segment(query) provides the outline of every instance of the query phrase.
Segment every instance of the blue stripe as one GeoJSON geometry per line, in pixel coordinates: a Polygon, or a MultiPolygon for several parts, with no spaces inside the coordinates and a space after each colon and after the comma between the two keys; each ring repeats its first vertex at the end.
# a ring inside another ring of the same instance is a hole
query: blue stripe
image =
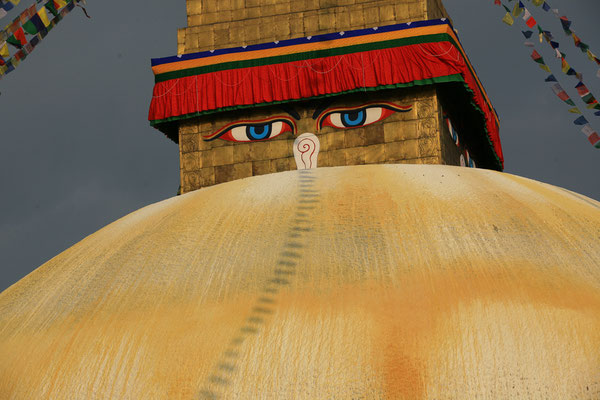
{"type": "Polygon", "coordinates": [[[151,59],[151,65],[154,66],[182,61],[198,59],[230,54],[285,47],[308,43],[329,41],[342,38],[363,36],[371,34],[386,32],[391,32],[421,27],[441,25],[448,25],[451,27],[449,20],[443,19],[430,20],[391,25],[375,28],[371,28],[347,31],[342,35],[338,32],[313,36],[308,39],[308,37],[283,40],[276,43],[272,42],[261,44],[251,45],[244,47],[238,47],[211,51],[207,51],[168,57],[151,59]]]}

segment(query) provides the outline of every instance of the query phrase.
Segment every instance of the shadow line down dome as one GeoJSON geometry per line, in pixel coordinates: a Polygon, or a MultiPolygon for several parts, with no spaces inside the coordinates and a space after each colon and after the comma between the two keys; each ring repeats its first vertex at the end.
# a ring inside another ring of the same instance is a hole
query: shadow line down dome
{"type": "Polygon", "coordinates": [[[510,399],[598,399],[600,390],[600,203],[560,188],[499,172],[443,166],[407,165],[371,165],[284,172],[245,179],[203,189],[140,209],[82,240],[0,294],[0,392],[3,398],[20,399],[114,398],[129,399],[264,398],[309,399],[510,399]]]}

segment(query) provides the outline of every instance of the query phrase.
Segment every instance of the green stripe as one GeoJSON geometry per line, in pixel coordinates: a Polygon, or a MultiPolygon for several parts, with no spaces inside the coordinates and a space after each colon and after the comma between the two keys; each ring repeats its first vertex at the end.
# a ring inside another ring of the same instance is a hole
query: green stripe
{"type": "Polygon", "coordinates": [[[317,50],[299,53],[268,57],[250,60],[233,61],[229,62],[168,72],[156,75],[155,82],[157,83],[169,80],[220,71],[227,70],[261,66],[313,59],[317,58],[344,55],[354,53],[398,47],[415,44],[431,43],[445,41],[449,41],[459,48],[450,35],[445,34],[436,34],[377,42],[347,46],[330,49],[317,50]]]}

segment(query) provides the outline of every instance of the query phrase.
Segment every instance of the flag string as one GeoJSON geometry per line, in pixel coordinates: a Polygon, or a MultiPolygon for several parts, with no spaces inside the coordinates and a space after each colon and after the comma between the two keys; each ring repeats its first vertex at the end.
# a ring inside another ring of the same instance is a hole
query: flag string
{"type": "MultiPolygon", "coordinates": [[[[561,60],[561,69],[565,74],[576,76],[579,81],[575,88],[582,99],[587,105],[587,108],[592,109],[600,110],[600,105],[583,82],[583,75],[577,72],[567,63],[565,54],[558,51],[559,43],[553,40],[552,34],[548,31],[544,31],[527,8],[523,5],[522,1],[518,0],[512,11],[500,0],[494,0],[494,4],[501,6],[505,9],[506,13],[502,21],[511,27],[514,23],[514,17],[522,16],[524,23],[531,29],[537,26],[541,43],[545,39],[547,43],[551,46],[561,60]]],[[[535,49],[535,44],[529,40],[533,35],[533,31],[527,30],[522,32],[526,39],[525,46],[534,48],[530,57],[539,65],[539,67],[550,74],[544,81],[553,83],[551,88],[555,95],[567,104],[571,106],[569,112],[577,114],[583,114],[559,83],[549,66],[545,62],[543,58],[535,49]]],[[[600,148],[600,137],[597,132],[593,129],[586,118],[583,115],[574,120],[574,124],[582,126],[581,130],[586,136],[589,142],[597,148],[600,148]]],[[[545,4],[548,8],[546,1],[533,0],[535,5],[541,5],[545,4]]],[[[600,116],[600,111],[596,111],[595,115],[600,116]]]]}
{"type": "MultiPolygon", "coordinates": [[[[81,0],[36,0],[37,4],[44,3],[38,11],[35,4],[31,5],[18,16],[0,32],[0,80],[5,75],[13,71],[35,48],[47,35],[50,30],[78,5],[81,0]],[[11,57],[8,46],[9,44],[18,50],[11,57]],[[52,19],[49,18],[48,12],[52,13],[52,19]],[[29,41],[26,34],[31,36],[29,41]]],[[[9,0],[18,4],[19,0],[9,0]]]]}
{"type": "MultiPolygon", "coordinates": [[[[591,50],[589,45],[582,41],[582,40],[575,32],[571,27],[572,25],[572,21],[568,19],[566,15],[561,16],[559,10],[556,8],[552,8],[547,1],[541,0],[528,0],[532,1],[535,6],[542,6],[542,9],[547,12],[550,11],[558,18],[564,32],[568,36],[572,37],[575,47],[579,48],[581,52],[586,54],[589,60],[593,62],[600,67],[600,58],[595,55],[591,50]]],[[[599,68],[597,75],[600,79],[600,70],[599,68]]]]}

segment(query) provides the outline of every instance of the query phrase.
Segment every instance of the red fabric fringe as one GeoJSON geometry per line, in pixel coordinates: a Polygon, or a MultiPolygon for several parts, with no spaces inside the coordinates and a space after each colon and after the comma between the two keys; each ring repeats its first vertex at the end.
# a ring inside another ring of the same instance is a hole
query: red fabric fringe
{"type": "Polygon", "coordinates": [[[301,99],[346,92],[362,88],[375,88],[381,86],[403,84],[426,84],[427,80],[451,75],[460,74],[473,93],[473,101],[485,115],[487,130],[495,151],[503,164],[503,156],[494,112],[489,106],[466,62],[456,47],[448,41],[414,45],[299,61],[213,72],[156,83],[150,108],[149,121],[167,120],[217,109],[301,99]]]}

